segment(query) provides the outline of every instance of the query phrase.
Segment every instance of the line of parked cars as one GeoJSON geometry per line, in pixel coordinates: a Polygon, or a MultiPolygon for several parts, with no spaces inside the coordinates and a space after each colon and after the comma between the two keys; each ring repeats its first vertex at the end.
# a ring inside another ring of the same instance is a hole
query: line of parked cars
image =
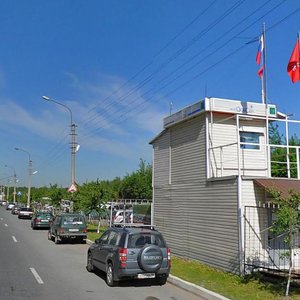
{"type": "MultiPolygon", "coordinates": [[[[120,280],[129,279],[151,279],[161,285],[165,284],[169,275],[171,266],[170,251],[161,233],[150,227],[134,227],[121,226],[108,228],[97,240],[89,246],[87,253],[87,271],[92,272],[98,269],[106,274],[106,281],[109,287],[115,286],[120,280]]],[[[87,239],[87,225],[85,220],[85,216],[79,213],[60,213],[54,216],[48,211],[39,211],[33,212],[31,208],[21,207],[18,213],[18,217],[31,219],[31,227],[33,230],[39,228],[44,228],[48,229],[48,240],[52,240],[57,244],[66,241],[75,241],[81,243],[86,243],[87,239]]],[[[131,211],[122,215],[130,219],[131,211]]],[[[115,223],[123,222],[119,219],[120,221],[115,223]]]]}

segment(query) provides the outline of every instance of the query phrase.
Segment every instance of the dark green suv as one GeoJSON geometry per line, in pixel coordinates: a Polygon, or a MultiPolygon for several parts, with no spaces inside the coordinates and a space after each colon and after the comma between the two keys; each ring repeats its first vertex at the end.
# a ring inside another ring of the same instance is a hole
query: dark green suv
{"type": "Polygon", "coordinates": [[[51,223],[50,228],[48,232],[48,240],[54,240],[56,244],[60,243],[64,240],[76,240],[77,242],[86,243],[87,235],[87,228],[85,218],[82,214],[72,213],[64,213],[57,215],[51,223]]]}
{"type": "Polygon", "coordinates": [[[106,281],[109,286],[114,286],[116,282],[122,279],[134,278],[141,279],[151,279],[155,280],[160,284],[165,284],[169,275],[170,269],[170,250],[167,246],[165,241],[161,233],[155,230],[142,228],[115,228],[109,229],[89,247],[87,255],[87,269],[90,273],[96,268],[106,273],[106,281]]]}

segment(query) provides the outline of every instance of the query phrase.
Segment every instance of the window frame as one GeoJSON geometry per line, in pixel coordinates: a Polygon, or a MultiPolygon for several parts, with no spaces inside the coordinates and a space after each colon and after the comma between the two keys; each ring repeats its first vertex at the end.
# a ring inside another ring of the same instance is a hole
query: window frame
{"type": "Polygon", "coordinates": [[[243,150],[255,150],[253,151],[261,150],[261,138],[262,134],[261,132],[249,131],[240,131],[239,133],[240,145],[240,149],[243,150]],[[249,139],[252,139],[250,142],[249,139]],[[248,139],[248,141],[245,140],[248,139]]]}

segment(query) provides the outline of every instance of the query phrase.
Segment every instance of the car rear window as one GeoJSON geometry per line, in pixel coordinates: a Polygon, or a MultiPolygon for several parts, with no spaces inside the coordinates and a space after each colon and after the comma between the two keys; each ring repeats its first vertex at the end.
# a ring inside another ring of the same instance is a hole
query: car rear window
{"type": "Polygon", "coordinates": [[[30,208],[21,208],[21,211],[28,211],[32,212],[33,210],[30,208]]]}
{"type": "Polygon", "coordinates": [[[37,214],[37,217],[40,218],[47,218],[45,219],[49,218],[52,218],[52,215],[50,214],[45,213],[41,214],[37,214]]]}
{"type": "Polygon", "coordinates": [[[85,224],[85,222],[83,216],[64,216],[63,220],[63,224],[66,225],[75,225],[79,224],[77,225],[85,224]]]}
{"type": "Polygon", "coordinates": [[[166,247],[164,240],[161,235],[154,233],[138,233],[134,234],[130,234],[128,240],[128,248],[141,248],[145,246],[146,244],[157,245],[157,246],[162,248],[166,247]]]}

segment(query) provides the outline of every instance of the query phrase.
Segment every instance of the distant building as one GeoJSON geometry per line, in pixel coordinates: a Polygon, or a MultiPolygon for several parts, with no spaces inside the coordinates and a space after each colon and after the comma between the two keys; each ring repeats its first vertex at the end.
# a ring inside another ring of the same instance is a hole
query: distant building
{"type": "Polygon", "coordinates": [[[164,235],[173,253],[179,256],[197,260],[226,271],[240,273],[253,268],[285,268],[286,264],[281,255],[284,250],[283,238],[275,238],[270,231],[274,210],[267,189],[273,187],[285,194],[291,188],[300,193],[299,146],[269,144],[267,136],[267,123],[278,121],[287,133],[290,124],[299,125],[299,121],[289,120],[288,116],[278,112],[275,105],[214,98],[205,99],[183,109],[165,118],[163,131],[150,142],[153,147],[153,222],[164,235]],[[271,169],[276,164],[285,170],[286,178],[275,178],[271,176],[271,169]],[[275,160],[274,151],[279,147],[284,149],[285,158],[280,161],[275,160]]]}

